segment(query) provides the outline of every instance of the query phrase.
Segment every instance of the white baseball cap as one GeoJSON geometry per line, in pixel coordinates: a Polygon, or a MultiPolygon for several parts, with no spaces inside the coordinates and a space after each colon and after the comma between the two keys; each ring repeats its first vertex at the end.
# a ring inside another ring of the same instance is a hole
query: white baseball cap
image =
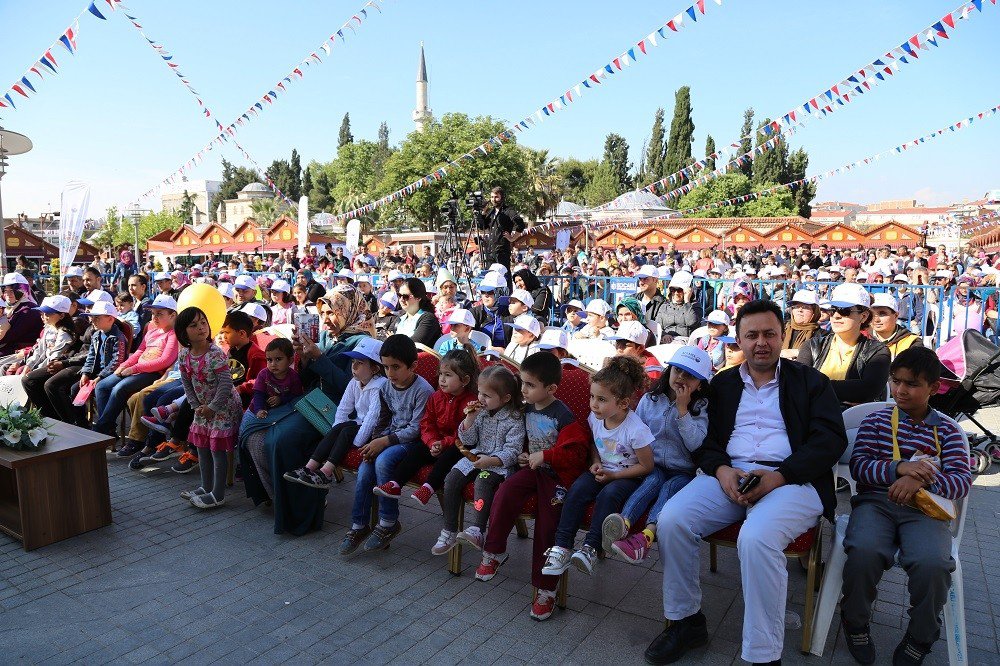
{"type": "MultiPolygon", "coordinates": [[[[164,280],[172,280],[170,273],[164,272],[158,272],[153,275],[153,281],[156,282],[164,280]]],[[[82,277],[82,272],[81,275],[82,277]]]]}
{"type": "Polygon", "coordinates": [[[819,271],[816,276],[817,281],[829,281],[833,278],[830,273],[826,271],[819,271]]]}
{"type": "Polygon", "coordinates": [[[291,289],[291,285],[285,280],[281,279],[277,279],[271,284],[270,291],[275,292],[275,291],[283,293],[290,293],[291,289]]]}
{"type": "Polygon", "coordinates": [[[105,301],[99,301],[94,303],[89,312],[81,313],[85,316],[91,316],[108,315],[117,318],[121,316],[120,313],[113,304],[105,301]]]}
{"type": "Polygon", "coordinates": [[[650,264],[643,264],[636,272],[634,276],[637,280],[649,277],[653,277],[655,278],[659,277],[656,267],[650,264]]]}
{"type": "Polygon", "coordinates": [[[842,307],[861,306],[867,308],[871,306],[871,295],[866,291],[862,285],[854,283],[846,283],[837,286],[832,292],[830,298],[830,302],[833,307],[842,307]]]}
{"type": "Polygon", "coordinates": [[[514,299],[524,304],[528,309],[534,306],[534,300],[530,293],[523,289],[514,289],[508,299],[514,299]]]}
{"type": "Polygon", "coordinates": [[[256,290],[258,286],[254,278],[248,275],[241,275],[236,277],[234,284],[236,289],[249,289],[256,290]]]}
{"type": "Polygon", "coordinates": [[[575,308],[580,311],[582,311],[586,309],[582,301],[577,299],[573,299],[561,307],[564,315],[566,310],[566,309],[571,307],[575,308]]]}
{"type": "Polygon", "coordinates": [[[239,310],[263,322],[267,321],[267,315],[266,311],[262,305],[258,303],[245,303],[239,310]]]}
{"type": "Polygon", "coordinates": [[[648,340],[649,330],[638,321],[626,321],[621,323],[617,331],[607,339],[611,340],[623,340],[628,341],[645,346],[648,340]]]}
{"type": "Polygon", "coordinates": [[[898,303],[896,298],[890,294],[886,293],[881,293],[874,295],[871,306],[872,308],[879,307],[884,307],[889,309],[898,314],[898,303]]]}
{"type": "Polygon", "coordinates": [[[940,269],[935,271],[934,278],[946,278],[951,279],[954,275],[951,270],[944,269],[940,269]]]}
{"type": "Polygon", "coordinates": [[[807,289],[800,289],[795,292],[789,304],[817,305],[818,301],[817,296],[815,291],[807,289]]]}
{"type": "Polygon", "coordinates": [[[447,324],[464,324],[475,328],[475,320],[473,315],[470,310],[462,308],[456,308],[451,312],[446,321],[447,324]]]}
{"type": "Polygon", "coordinates": [[[494,263],[490,265],[489,270],[491,272],[496,272],[502,276],[506,276],[508,272],[508,268],[499,263],[494,263]]]}
{"type": "Polygon", "coordinates": [[[537,338],[541,332],[541,326],[537,319],[531,315],[527,314],[522,314],[515,318],[511,325],[513,329],[527,331],[531,333],[537,338]]]}
{"type": "Polygon", "coordinates": [[[113,298],[109,293],[102,290],[93,290],[78,299],[78,303],[84,306],[91,306],[98,302],[104,302],[113,303],[113,298]]]}
{"type": "Polygon", "coordinates": [[[893,282],[902,282],[907,284],[911,283],[909,279],[905,274],[898,274],[893,277],[893,282]]]}
{"type": "Polygon", "coordinates": [[[396,311],[398,307],[398,296],[393,290],[388,290],[379,298],[379,302],[387,307],[392,311],[396,311]]]}
{"type": "MultiPolygon", "coordinates": [[[[356,275],[355,283],[366,283],[371,284],[371,276],[366,273],[361,273],[356,275]]],[[[272,284],[272,291],[274,288],[272,284]]]]}
{"type": "Polygon", "coordinates": [[[718,324],[727,326],[731,326],[731,320],[728,314],[721,310],[714,310],[705,318],[705,322],[712,324],[718,324]]]}
{"type": "Polygon", "coordinates": [[[668,288],[679,288],[683,289],[688,288],[692,285],[693,279],[693,275],[687,271],[679,271],[671,277],[668,288]]]}
{"type": "Polygon", "coordinates": [[[556,348],[567,349],[569,342],[569,336],[567,332],[559,328],[551,327],[543,331],[537,344],[538,349],[547,350],[556,348]]]}
{"type": "Polygon", "coordinates": [[[147,306],[148,308],[165,309],[176,311],[177,309],[177,304],[174,298],[166,294],[160,294],[155,297],[154,301],[147,306]]]}
{"type": "Polygon", "coordinates": [[[709,380],[712,375],[712,362],[707,352],[695,346],[684,346],[674,352],[671,358],[667,361],[666,365],[676,367],[702,380],[709,380]]]}
{"type": "Polygon", "coordinates": [[[400,270],[396,269],[391,269],[388,274],[387,279],[390,283],[396,280],[404,280],[405,276],[400,270]]]}
{"type": "Polygon", "coordinates": [[[606,317],[611,310],[611,306],[606,302],[604,300],[595,298],[589,302],[585,308],[586,312],[595,314],[606,317]]]}
{"type": "Polygon", "coordinates": [[[28,281],[21,273],[13,272],[4,275],[2,286],[30,285],[28,281]]]}
{"type": "Polygon", "coordinates": [[[353,283],[356,279],[355,273],[351,270],[347,268],[343,268],[335,275],[340,278],[345,278],[349,280],[353,283]]]}
{"type": "Polygon", "coordinates": [[[76,266],[71,266],[66,270],[65,277],[78,277],[82,278],[83,274],[83,268],[76,266]]]}
{"type": "Polygon", "coordinates": [[[382,346],[382,341],[367,336],[361,338],[357,344],[352,350],[343,352],[343,355],[353,359],[369,360],[381,365],[380,351],[382,346]]]}
{"type": "Polygon", "coordinates": [[[820,299],[818,304],[821,310],[831,310],[833,307],[831,303],[828,299],[820,299]]]}
{"type": "Polygon", "coordinates": [[[498,273],[490,271],[483,278],[477,289],[481,292],[489,292],[506,287],[506,280],[498,273]]]}
{"type": "Polygon", "coordinates": [[[68,313],[71,307],[71,300],[65,296],[59,295],[55,295],[43,298],[41,304],[33,309],[40,311],[47,314],[60,313],[68,313]]]}
{"type": "Polygon", "coordinates": [[[235,299],[235,289],[233,284],[229,282],[219,282],[216,288],[224,298],[235,299]]]}

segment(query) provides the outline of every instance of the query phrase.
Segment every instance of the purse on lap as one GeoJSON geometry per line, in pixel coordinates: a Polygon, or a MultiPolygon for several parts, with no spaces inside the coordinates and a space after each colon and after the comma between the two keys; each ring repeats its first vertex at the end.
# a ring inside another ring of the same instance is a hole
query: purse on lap
{"type": "Polygon", "coordinates": [[[316,388],[301,398],[295,405],[294,409],[300,413],[321,434],[327,434],[334,424],[336,417],[337,405],[323,392],[322,388],[316,388]]]}

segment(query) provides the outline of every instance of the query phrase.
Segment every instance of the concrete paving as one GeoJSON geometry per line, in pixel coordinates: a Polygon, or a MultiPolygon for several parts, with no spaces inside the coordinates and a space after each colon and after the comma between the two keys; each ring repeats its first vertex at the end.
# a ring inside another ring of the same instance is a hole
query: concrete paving
{"type": "MultiPolygon", "coordinates": [[[[222,509],[201,513],[177,496],[198,479],[169,473],[147,476],[128,471],[126,462],[109,458],[114,525],[28,553],[10,539],[0,534],[0,659],[4,663],[282,663],[487,663],[639,664],[645,648],[661,629],[661,564],[655,552],[643,567],[608,559],[598,564],[594,577],[572,574],[568,608],[542,623],[530,620],[530,540],[510,537],[510,560],[488,584],[473,579],[478,554],[466,552],[461,576],[450,575],[445,558],[429,554],[440,527],[440,512],[402,501],[403,532],[386,552],[343,560],[335,552],[348,522],[353,486],[352,478],[331,489],[324,530],[301,538],[273,535],[270,509],[253,507],[236,484],[222,509]]],[[[970,664],[1000,664],[1000,537],[1000,468],[996,465],[975,480],[961,553],[964,577],[970,664]]],[[[708,572],[708,546],[703,548],[701,579],[712,641],[680,662],[694,664],[739,664],[743,606],[736,550],[720,549],[718,574],[708,572]]],[[[799,653],[806,572],[791,561],[784,664],[853,664],[835,624],[822,658],[799,653]]],[[[885,575],[876,605],[873,630],[882,663],[887,663],[906,623],[907,598],[904,574],[896,568],[885,575]]],[[[947,664],[947,648],[939,641],[925,664],[947,664]]],[[[1000,408],[981,411],[990,428],[1000,426],[1000,408]]]]}

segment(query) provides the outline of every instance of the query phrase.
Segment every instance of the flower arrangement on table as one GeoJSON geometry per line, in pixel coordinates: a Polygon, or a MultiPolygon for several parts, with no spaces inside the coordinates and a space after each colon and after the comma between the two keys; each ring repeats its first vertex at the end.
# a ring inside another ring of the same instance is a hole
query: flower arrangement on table
{"type": "Polygon", "coordinates": [[[12,401],[9,405],[0,408],[0,444],[16,450],[28,450],[33,451],[41,448],[49,434],[43,423],[43,418],[39,410],[35,408],[28,409],[12,401]]]}

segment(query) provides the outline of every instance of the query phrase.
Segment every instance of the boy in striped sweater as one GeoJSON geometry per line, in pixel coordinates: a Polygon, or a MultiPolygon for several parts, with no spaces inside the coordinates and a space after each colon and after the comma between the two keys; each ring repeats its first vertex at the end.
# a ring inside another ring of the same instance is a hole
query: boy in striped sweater
{"type": "Polygon", "coordinates": [[[876,654],[868,626],[878,583],[884,571],[892,566],[898,549],[900,566],[907,572],[911,606],[908,631],[893,653],[893,665],[921,664],[940,631],[939,616],[945,603],[955,564],[950,555],[952,540],[948,522],[930,517],[913,506],[914,495],[922,489],[955,501],[967,496],[972,482],[968,456],[959,430],[928,405],[930,397],[938,392],[941,366],[936,354],[928,348],[912,347],[900,353],[890,365],[890,385],[896,405],[871,414],[860,425],[850,462],[851,474],[859,483],[844,543],[847,559],[843,575],[842,621],[849,650],[859,664],[873,664],[876,654]]]}

